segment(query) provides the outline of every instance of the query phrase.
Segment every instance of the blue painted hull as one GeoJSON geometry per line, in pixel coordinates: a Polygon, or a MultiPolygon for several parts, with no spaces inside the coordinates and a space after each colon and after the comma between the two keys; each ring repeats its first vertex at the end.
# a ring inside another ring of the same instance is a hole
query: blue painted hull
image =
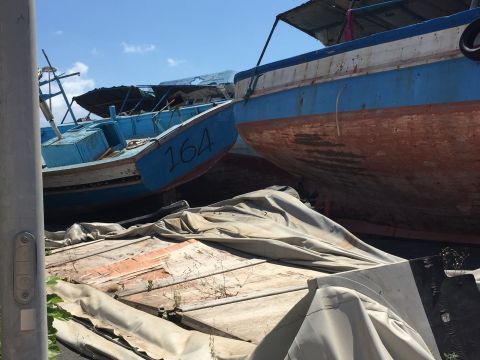
{"type": "MultiPolygon", "coordinates": [[[[194,119],[172,127],[158,136],[151,139],[148,147],[131,158],[122,159],[122,163],[129,163],[137,169],[135,174],[108,181],[90,183],[79,185],[44,188],[44,205],[47,213],[80,211],[111,206],[115,204],[126,203],[169,190],[202,174],[225,154],[235,142],[237,135],[230,106],[227,104],[203,113],[194,119]]],[[[109,167],[114,168],[117,164],[113,162],[102,164],[105,170],[99,170],[99,163],[93,162],[71,170],[80,177],[94,170],[108,172],[109,167]]],[[[136,129],[132,129],[131,124],[123,124],[124,129],[128,125],[130,130],[141,137],[146,135],[147,129],[152,124],[148,118],[144,122],[138,117],[136,129]]],[[[164,121],[172,121],[167,116],[164,121]]]]}
{"type": "Polygon", "coordinates": [[[290,89],[252,98],[245,102],[236,102],[234,112],[237,123],[244,123],[312,115],[321,115],[338,112],[365,111],[379,109],[399,108],[409,106],[430,105],[480,100],[480,63],[471,61],[465,57],[440,62],[343,79],[307,86],[290,89]],[[337,106],[337,96],[341,90],[340,100],[337,106]]]}

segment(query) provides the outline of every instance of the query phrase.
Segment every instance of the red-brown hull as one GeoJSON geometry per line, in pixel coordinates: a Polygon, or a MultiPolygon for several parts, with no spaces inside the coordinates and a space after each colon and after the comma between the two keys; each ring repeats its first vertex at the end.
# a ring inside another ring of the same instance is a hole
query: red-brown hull
{"type": "Polygon", "coordinates": [[[239,132],[246,142],[267,159],[288,172],[308,180],[319,194],[319,200],[326,203],[333,217],[356,219],[374,223],[425,231],[476,234],[480,228],[480,102],[461,103],[425,106],[417,106],[346,113],[333,114],[239,123],[239,132]]]}

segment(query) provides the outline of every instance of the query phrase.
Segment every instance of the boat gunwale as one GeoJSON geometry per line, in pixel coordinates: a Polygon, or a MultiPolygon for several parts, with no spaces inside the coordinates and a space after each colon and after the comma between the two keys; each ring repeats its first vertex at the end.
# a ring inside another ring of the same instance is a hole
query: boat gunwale
{"type": "MultiPolygon", "coordinates": [[[[254,76],[259,76],[269,72],[325,58],[355,50],[383,44],[412,37],[417,36],[467,24],[480,17],[480,7],[453,14],[433,19],[400,28],[382,32],[361,38],[339,44],[329,46],[316,50],[251,68],[247,70],[237,73],[234,78],[234,84],[254,76]]],[[[241,96],[237,93],[236,96],[241,96]]]]}
{"type": "Polygon", "coordinates": [[[232,104],[232,100],[227,101],[222,103],[190,118],[180,124],[173,126],[155,137],[146,138],[147,142],[136,149],[131,149],[136,151],[132,154],[115,158],[104,159],[78,164],[42,169],[42,176],[49,176],[72,173],[79,173],[87,171],[108,168],[130,163],[135,164],[139,159],[153,151],[174,137],[178,135],[178,131],[189,128],[204,120],[207,116],[216,114],[232,104]]]}
{"type": "MultiPolygon", "coordinates": [[[[136,185],[142,185],[144,180],[139,172],[138,174],[92,183],[79,184],[77,185],[49,187],[43,188],[46,195],[55,195],[67,193],[74,193],[83,192],[86,190],[101,190],[136,185]]],[[[171,190],[177,186],[190,181],[192,177],[196,177],[192,174],[207,171],[203,169],[208,169],[226,154],[232,146],[226,146],[210,159],[194,168],[180,177],[171,181],[161,188],[153,191],[153,193],[160,193],[171,190]]]]}

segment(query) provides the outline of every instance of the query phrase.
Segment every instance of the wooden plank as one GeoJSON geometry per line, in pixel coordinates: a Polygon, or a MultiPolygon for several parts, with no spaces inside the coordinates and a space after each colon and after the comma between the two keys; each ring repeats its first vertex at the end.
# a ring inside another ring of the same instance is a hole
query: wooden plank
{"type": "Polygon", "coordinates": [[[197,240],[189,240],[178,243],[171,243],[165,246],[150,249],[150,251],[146,251],[134,256],[108,263],[80,272],[78,275],[82,282],[87,283],[101,290],[106,290],[116,284],[124,291],[127,287],[131,288],[133,284],[141,282],[144,289],[149,280],[170,277],[167,264],[172,253],[180,252],[184,248],[188,248],[196,245],[197,240]]]}
{"type": "Polygon", "coordinates": [[[277,324],[297,302],[301,300],[308,292],[308,290],[301,290],[277,295],[258,298],[240,302],[204,309],[180,313],[182,323],[186,326],[208,333],[210,328],[227,334],[231,337],[238,338],[258,344],[277,324]]]}
{"type": "Polygon", "coordinates": [[[176,283],[181,283],[189,279],[207,276],[212,272],[220,272],[244,266],[253,258],[247,255],[242,256],[231,253],[222,247],[209,245],[193,240],[189,240],[179,243],[173,243],[166,247],[153,249],[133,257],[89,269],[78,274],[78,278],[83,282],[90,284],[104,291],[115,291],[118,296],[122,296],[149,291],[176,283]]]}
{"type": "Polygon", "coordinates": [[[102,248],[96,251],[89,251],[85,248],[81,249],[77,248],[72,251],[67,251],[63,253],[63,256],[60,256],[60,260],[57,262],[52,262],[47,265],[47,268],[53,267],[57,267],[67,263],[76,261],[93,256],[102,254],[106,254],[118,249],[131,246],[138,243],[144,242],[152,239],[149,237],[145,237],[138,239],[122,240],[118,242],[110,247],[106,248],[102,248]]]}
{"type": "Polygon", "coordinates": [[[257,342],[270,331],[286,312],[305,294],[307,290],[296,290],[306,286],[307,280],[323,274],[316,271],[282,264],[251,256],[219,245],[190,240],[182,242],[165,241],[153,238],[128,240],[109,240],[76,247],[54,254],[47,262],[50,266],[48,270],[74,281],[88,284],[109,293],[116,293],[120,300],[132,306],[156,315],[161,311],[178,311],[183,324],[204,332],[257,342]],[[252,330],[252,321],[257,325],[252,330]],[[188,311],[180,311],[181,307],[188,311]]]}
{"type": "Polygon", "coordinates": [[[153,282],[151,289],[144,286],[145,282],[140,286],[136,285],[129,289],[123,290],[118,292],[117,295],[126,297],[131,295],[149,291],[170,286],[181,284],[189,281],[201,279],[231,271],[248,267],[265,262],[267,261],[263,259],[252,259],[243,261],[240,263],[236,260],[224,262],[221,268],[217,267],[207,266],[198,272],[191,272],[183,273],[179,276],[174,276],[153,282]]]}
{"type": "Polygon", "coordinates": [[[224,331],[210,324],[206,324],[193,318],[187,316],[185,317],[180,317],[180,322],[186,326],[187,328],[192,329],[211,335],[224,337],[242,341],[250,342],[250,340],[238,337],[230,333],[224,331]]]}
{"type": "Polygon", "coordinates": [[[56,249],[49,255],[45,257],[46,268],[51,267],[55,264],[77,259],[100,251],[112,249],[121,245],[131,243],[131,240],[97,240],[99,241],[85,242],[57,249],[56,249]]]}
{"type": "Polygon", "coordinates": [[[80,177],[78,173],[75,169],[66,169],[65,171],[53,170],[43,172],[43,182],[45,188],[51,188],[69,186],[93,183],[118,179],[139,175],[135,162],[127,163],[106,162],[110,167],[93,168],[88,171],[84,171],[80,177]]]}
{"type": "Polygon", "coordinates": [[[280,288],[270,288],[266,290],[260,290],[242,295],[231,297],[218,298],[213,300],[201,302],[202,303],[187,305],[182,305],[176,310],[179,312],[188,312],[211,308],[225,305],[229,304],[238,303],[255,299],[272,296],[308,289],[308,283],[303,283],[303,284],[295,286],[280,288]]]}
{"type": "Polygon", "coordinates": [[[104,266],[110,263],[123,260],[155,249],[166,247],[171,243],[152,238],[142,238],[144,239],[121,240],[114,240],[118,243],[103,251],[99,248],[99,244],[92,244],[92,251],[89,252],[89,247],[84,247],[61,253],[63,262],[52,263],[47,267],[47,271],[51,274],[57,274],[61,277],[77,282],[84,282],[81,275],[92,269],[104,266]]]}
{"type": "Polygon", "coordinates": [[[285,288],[295,286],[305,286],[308,280],[322,275],[323,274],[313,270],[293,267],[271,262],[266,262],[222,273],[169,286],[124,297],[126,300],[168,310],[196,305],[214,300],[233,297],[250,296],[273,289],[285,288]]]}
{"type": "Polygon", "coordinates": [[[86,246],[103,241],[108,241],[104,239],[98,239],[100,240],[85,241],[71,245],[61,247],[57,248],[53,248],[49,247],[46,244],[46,248],[49,248],[49,255],[46,256],[48,256],[56,254],[77,248],[86,246]]]}

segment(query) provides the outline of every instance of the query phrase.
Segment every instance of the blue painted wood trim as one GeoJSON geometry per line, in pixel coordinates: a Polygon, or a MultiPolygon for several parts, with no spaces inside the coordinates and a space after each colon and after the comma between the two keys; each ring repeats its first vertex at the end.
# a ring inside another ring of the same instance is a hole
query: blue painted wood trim
{"type": "Polygon", "coordinates": [[[480,17],[480,8],[476,8],[453,15],[434,19],[413,25],[379,33],[363,38],[335,45],[286,59],[267,64],[235,74],[234,82],[236,83],[244,79],[249,78],[255,74],[259,75],[267,72],[324,58],[349,51],[381,44],[446,29],[470,23],[474,20],[480,17]]]}
{"type": "Polygon", "coordinates": [[[318,115],[336,112],[336,99],[341,90],[338,111],[344,112],[436,104],[440,104],[480,100],[480,63],[472,61],[466,58],[458,58],[440,62],[384,72],[375,73],[295,88],[251,98],[246,104],[242,101],[236,102],[234,108],[235,119],[237,123],[294,117],[308,115],[318,115]]]}

